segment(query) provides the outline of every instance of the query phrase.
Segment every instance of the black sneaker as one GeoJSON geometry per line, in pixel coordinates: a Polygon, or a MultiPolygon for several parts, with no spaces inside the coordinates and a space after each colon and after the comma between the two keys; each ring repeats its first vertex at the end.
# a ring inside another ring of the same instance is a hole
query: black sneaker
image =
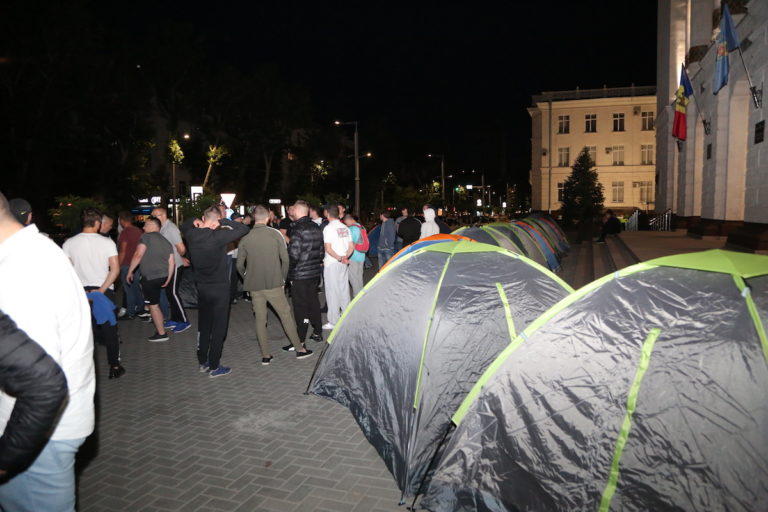
{"type": "Polygon", "coordinates": [[[167,333],[163,334],[160,334],[156,332],[156,333],[148,338],[148,341],[153,342],[164,342],[169,340],[169,337],[167,333]]]}
{"type": "Polygon", "coordinates": [[[108,378],[111,379],[115,379],[119,378],[126,373],[125,368],[120,365],[114,367],[110,367],[109,372],[108,378]]]}
{"type": "Polygon", "coordinates": [[[308,349],[307,348],[305,352],[298,352],[296,353],[296,357],[297,359],[301,359],[309,357],[313,354],[313,351],[308,349]]]}
{"type": "Polygon", "coordinates": [[[288,344],[290,345],[283,346],[282,349],[283,350],[287,352],[294,351],[296,350],[292,344],[288,344]]]}
{"type": "Polygon", "coordinates": [[[322,342],[324,341],[321,334],[317,333],[313,333],[310,337],[310,340],[317,342],[322,342]]]}
{"type": "Polygon", "coordinates": [[[265,366],[270,364],[274,357],[273,356],[269,356],[269,357],[262,358],[262,365],[266,365],[265,366]]]}

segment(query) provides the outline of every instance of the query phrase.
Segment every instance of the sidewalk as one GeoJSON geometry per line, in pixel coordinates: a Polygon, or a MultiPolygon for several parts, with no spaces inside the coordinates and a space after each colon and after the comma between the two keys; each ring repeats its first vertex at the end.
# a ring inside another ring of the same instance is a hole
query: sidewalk
{"type": "Polygon", "coordinates": [[[664,256],[715,249],[721,249],[725,247],[726,237],[699,239],[689,237],[684,229],[670,232],[656,231],[624,231],[619,235],[626,244],[640,261],[644,261],[664,256]]]}

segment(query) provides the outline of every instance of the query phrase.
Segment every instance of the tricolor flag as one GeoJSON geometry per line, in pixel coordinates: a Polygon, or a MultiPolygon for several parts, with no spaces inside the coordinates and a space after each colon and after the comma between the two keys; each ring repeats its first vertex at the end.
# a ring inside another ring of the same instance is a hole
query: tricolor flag
{"type": "Polygon", "coordinates": [[[693,89],[684,66],[682,66],[681,73],[680,84],[676,92],[676,99],[674,104],[675,108],[672,135],[682,141],[686,141],[687,131],[687,120],[686,111],[689,98],[693,93],[693,89]]]}
{"type": "Polygon", "coordinates": [[[717,94],[720,89],[728,83],[729,65],[729,52],[739,48],[739,42],[731,15],[727,4],[723,3],[718,35],[717,35],[715,44],[716,48],[716,57],[713,90],[713,94],[717,94]]]}

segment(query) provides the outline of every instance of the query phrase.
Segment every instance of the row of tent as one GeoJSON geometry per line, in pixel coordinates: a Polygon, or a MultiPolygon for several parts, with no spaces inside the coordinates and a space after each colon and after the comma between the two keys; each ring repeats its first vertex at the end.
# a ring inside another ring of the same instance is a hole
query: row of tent
{"type": "Polygon", "coordinates": [[[346,406],[387,466],[406,499],[430,511],[617,510],[768,510],[768,337],[768,257],[715,250],[657,259],[629,267],[574,291],[549,269],[518,251],[467,239],[457,237],[406,250],[382,269],[354,299],[332,332],[308,390],[346,406]]]}

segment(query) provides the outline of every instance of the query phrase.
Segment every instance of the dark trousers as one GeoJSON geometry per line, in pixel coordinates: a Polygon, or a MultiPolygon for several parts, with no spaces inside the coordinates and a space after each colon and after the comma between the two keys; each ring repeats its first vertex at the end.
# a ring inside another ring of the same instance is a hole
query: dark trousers
{"type": "Polygon", "coordinates": [[[165,289],[166,297],[170,307],[170,320],[177,323],[188,322],[186,314],[181,302],[178,292],[180,280],[180,273],[181,267],[176,267],[168,285],[165,289]]]}
{"type": "Polygon", "coordinates": [[[208,364],[211,370],[218,368],[222,353],[224,341],[227,333],[230,308],[229,282],[220,284],[198,284],[198,345],[197,356],[200,364],[208,364]]]}
{"type": "MultiPolygon", "coordinates": [[[[95,342],[104,344],[107,351],[107,361],[110,366],[118,366],[120,363],[119,338],[117,325],[111,325],[107,322],[100,325],[96,324],[95,319],[92,314],[92,328],[95,342]]],[[[115,303],[115,295],[114,291],[109,289],[105,291],[105,296],[115,303]]],[[[85,287],[86,292],[98,289],[98,287],[85,287]]]]}
{"type": "Polygon", "coordinates": [[[316,278],[291,281],[291,296],[293,304],[294,317],[297,325],[297,331],[300,343],[305,341],[308,328],[311,325],[315,334],[322,334],[322,326],[320,306],[317,290],[319,284],[320,278],[316,278]]]}

